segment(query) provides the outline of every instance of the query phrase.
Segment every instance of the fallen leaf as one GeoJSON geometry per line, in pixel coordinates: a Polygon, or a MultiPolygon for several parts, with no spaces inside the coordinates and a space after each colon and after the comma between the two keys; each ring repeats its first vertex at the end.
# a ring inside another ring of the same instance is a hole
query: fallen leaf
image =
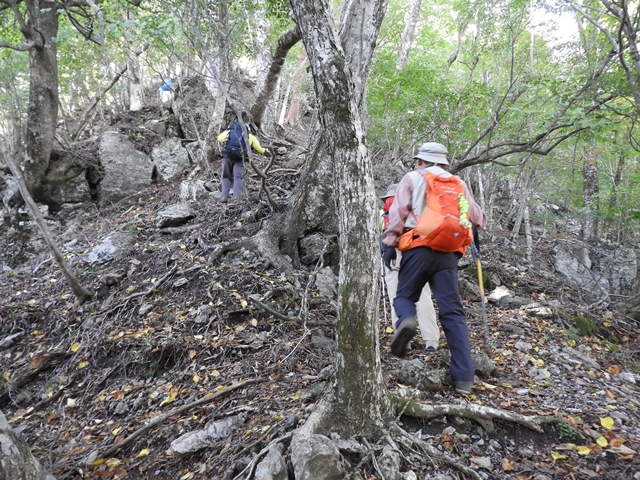
{"type": "Polygon", "coordinates": [[[512,461],[509,457],[505,457],[501,460],[501,464],[504,471],[512,471],[515,469],[514,465],[512,461]]]}
{"type": "Polygon", "coordinates": [[[580,455],[588,455],[591,453],[591,449],[589,447],[585,446],[579,446],[577,447],[576,448],[576,452],[580,455]]]}
{"type": "Polygon", "coordinates": [[[75,352],[80,348],[81,344],[79,343],[74,343],[71,347],[71,351],[74,352],[75,352]]]}
{"type": "Polygon", "coordinates": [[[135,458],[142,458],[148,456],[150,452],[150,450],[149,448],[145,448],[138,453],[135,458]]]}
{"type": "Polygon", "coordinates": [[[178,394],[178,391],[173,389],[171,389],[168,397],[160,403],[160,406],[174,402],[178,394]]]}
{"type": "Polygon", "coordinates": [[[621,368],[617,365],[612,365],[608,368],[608,372],[612,374],[618,374],[621,372],[621,368]]]}
{"type": "Polygon", "coordinates": [[[635,451],[624,445],[619,445],[621,446],[611,447],[610,450],[611,452],[627,455],[635,455],[636,453],[635,451]]]}
{"type": "Polygon", "coordinates": [[[601,436],[602,437],[597,438],[596,441],[596,442],[599,446],[604,448],[605,447],[608,445],[608,442],[606,438],[601,436]]]}
{"type": "Polygon", "coordinates": [[[614,424],[614,420],[610,417],[606,417],[604,418],[600,418],[600,422],[603,427],[609,430],[613,428],[614,424]]]}
{"type": "Polygon", "coordinates": [[[556,452],[552,452],[551,455],[554,461],[561,460],[565,460],[567,457],[564,455],[556,452]]]}

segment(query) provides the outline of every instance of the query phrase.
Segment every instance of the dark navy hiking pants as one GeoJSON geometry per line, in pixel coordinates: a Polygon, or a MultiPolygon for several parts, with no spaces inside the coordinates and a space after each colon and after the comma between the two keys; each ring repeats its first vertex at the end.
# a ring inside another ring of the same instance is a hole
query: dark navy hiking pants
{"type": "Polygon", "coordinates": [[[448,253],[435,251],[426,247],[416,247],[403,253],[400,267],[397,292],[393,303],[398,317],[398,326],[407,318],[416,318],[416,303],[419,299],[424,286],[428,281],[438,306],[439,320],[445,333],[451,356],[450,374],[455,381],[474,381],[474,370],[471,357],[469,337],[464,311],[459,294],[457,272],[459,256],[457,253],[448,253]]]}

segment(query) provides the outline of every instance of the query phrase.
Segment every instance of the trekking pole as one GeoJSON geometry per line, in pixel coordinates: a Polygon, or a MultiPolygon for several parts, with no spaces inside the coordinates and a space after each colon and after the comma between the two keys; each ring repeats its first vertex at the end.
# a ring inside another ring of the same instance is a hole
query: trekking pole
{"type": "Polygon", "coordinates": [[[489,355],[491,354],[490,337],[487,321],[486,314],[485,297],[483,279],[479,247],[479,239],[478,230],[474,228],[473,233],[474,240],[471,247],[472,256],[476,263],[478,280],[482,309],[482,316],[484,339],[484,351],[489,355]]]}

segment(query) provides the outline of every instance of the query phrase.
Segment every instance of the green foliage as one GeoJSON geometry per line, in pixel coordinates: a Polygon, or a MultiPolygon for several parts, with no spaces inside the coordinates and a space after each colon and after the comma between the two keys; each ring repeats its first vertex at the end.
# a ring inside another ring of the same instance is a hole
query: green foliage
{"type": "Polygon", "coordinates": [[[574,429],[564,422],[559,422],[556,426],[556,431],[560,439],[570,441],[568,440],[578,439],[579,437],[574,430],[574,429]]]}

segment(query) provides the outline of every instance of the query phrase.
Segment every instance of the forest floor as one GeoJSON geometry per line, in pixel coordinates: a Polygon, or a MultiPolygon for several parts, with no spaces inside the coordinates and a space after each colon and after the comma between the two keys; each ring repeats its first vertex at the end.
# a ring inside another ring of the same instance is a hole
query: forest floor
{"type": "MultiPolygon", "coordinates": [[[[11,271],[0,272],[0,370],[3,380],[0,408],[40,461],[59,479],[87,478],[181,480],[243,478],[240,471],[272,440],[288,433],[307,418],[321,396],[332,361],[336,317],[335,302],[319,295],[310,270],[284,274],[249,249],[232,250],[211,262],[218,246],[253,236],[272,211],[253,196],[245,205],[208,200],[199,205],[189,228],[163,234],[153,224],[157,211],[178,201],[179,180],[130,197],[109,208],[91,213],[63,251],[82,283],[97,293],[93,301],[77,307],[67,282],[47,251],[11,271]],[[227,417],[237,417],[241,425],[197,453],[179,457],[170,448],[172,440],[227,417]],[[124,230],[135,234],[135,244],[126,255],[93,267],[82,256],[110,233],[124,230]],[[186,406],[209,396],[210,401],[186,406]]],[[[381,298],[380,344],[384,382],[388,389],[427,404],[474,404],[527,415],[558,416],[566,422],[539,433],[510,422],[494,421],[494,431],[474,421],[448,417],[424,420],[403,416],[399,420],[405,429],[486,479],[640,479],[639,331],[611,307],[591,306],[576,289],[553,273],[552,238],[539,239],[534,264],[525,267],[521,253],[496,231],[484,233],[483,271],[518,295],[552,308],[552,316],[542,317],[490,303],[485,307],[496,371],[488,378],[478,378],[472,396],[460,396],[444,384],[423,392],[399,383],[397,374],[407,362],[418,360],[437,371],[447,369],[447,350],[444,335],[438,353],[428,355],[419,339],[404,360],[390,354],[389,304],[381,298]],[[569,320],[579,313],[595,321],[598,334],[580,337],[569,320]]],[[[455,470],[415,452],[403,452],[402,472],[414,471],[418,478],[461,478],[455,470]]],[[[484,341],[481,303],[464,298],[473,348],[479,352],[484,341]]],[[[379,479],[372,462],[351,465],[352,478],[379,479]]],[[[460,278],[476,283],[474,275],[461,268],[460,278]]],[[[461,267],[472,263],[468,256],[461,261],[461,267]]],[[[258,184],[254,177],[249,183],[250,190],[258,184]]]]}

